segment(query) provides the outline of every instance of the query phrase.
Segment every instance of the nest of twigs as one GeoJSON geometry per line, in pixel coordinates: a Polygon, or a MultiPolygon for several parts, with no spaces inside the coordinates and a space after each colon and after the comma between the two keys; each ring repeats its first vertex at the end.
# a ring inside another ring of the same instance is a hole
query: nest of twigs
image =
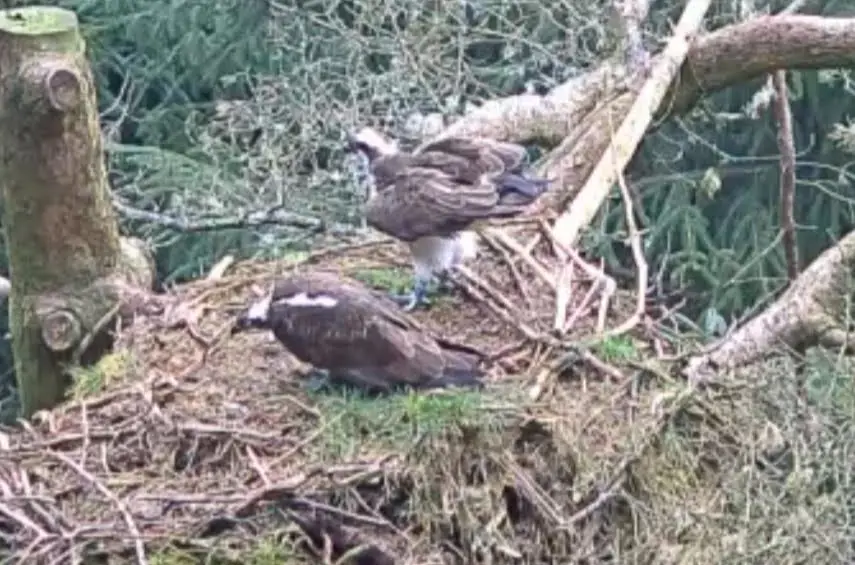
{"type": "MultiPolygon", "coordinates": [[[[554,292],[524,264],[497,249],[486,249],[457,293],[416,316],[430,330],[481,349],[494,358],[487,390],[374,398],[308,391],[300,382],[300,365],[267,333],[228,334],[235,314],[277,274],[292,268],[332,268],[380,287],[408,281],[407,256],[393,245],[379,243],[338,249],[278,263],[236,265],[221,278],[185,285],[162,299],[165,306],[120,331],[115,351],[94,367],[76,372],[73,399],[23,428],[0,432],[0,552],[21,563],[282,563],[289,562],[418,563],[841,563],[851,559],[851,481],[855,461],[852,434],[840,433],[855,402],[841,392],[808,406],[800,400],[792,370],[778,362],[700,394],[672,376],[646,347],[644,334],[586,351],[572,345],[596,324],[596,303],[578,317],[569,337],[553,337],[554,292]]],[[[613,305],[609,320],[624,318],[613,305]]],[[[581,290],[571,302],[585,300],[581,290]]]]}

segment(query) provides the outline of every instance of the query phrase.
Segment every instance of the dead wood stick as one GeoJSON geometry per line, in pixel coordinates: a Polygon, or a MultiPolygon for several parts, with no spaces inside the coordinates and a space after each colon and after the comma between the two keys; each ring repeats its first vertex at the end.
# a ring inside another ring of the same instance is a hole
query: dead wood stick
{"type": "Polygon", "coordinates": [[[640,233],[636,225],[633,210],[633,202],[623,174],[618,174],[618,180],[624,202],[624,207],[631,248],[636,266],[637,286],[636,309],[628,319],[617,327],[606,332],[606,336],[616,336],[624,333],[632,329],[642,321],[646,308],[646,299],[648,279],[648,266],[642,249],[640,233]]]}
{"type": "Polygon", "coordinates": [[[518,318],[521,314],[518,307],[509,300],[506,296],[487,281],[466,267],[462,266],[458,268],[459,272],[471,282],[479,287],[491,296],[509,312],[518,318]]]}
{"type": "Polygon", "coordinates": [[[582,268],[588,276],[596,280],[599,280],[602,286],[602,296],[598,313],[597,324],[596,329],[597,333],[602,333],[605,328],[606,317],[610,300],[617,290],[617,285],[614,279],[606,274],[602,268],[597,268],[583,260],[579,254],[571,247],[565,245],[555,237],[555,235],[549,225],[542,221],[541,223],[542,231],[552,242],[555,248],[560,250],[559,260],[572,260],[582,268]]]}
{"type": "MultiPolygon", "coordinates": [[[[554,235],[566,248],[575,244],[581,232],[594,218],[608,194],[619,172],[625,168],[647,130],[654,114],[660,106],[668,88],[682,65],[689,50],[691,37],[701,25],[704,16],[712,0],[689,0],[669,42],[616,132],[599,161],[568,208],[553,225],[554,235]]],[[[555,249],[556,255],[561,256],[560,250],[555,249]]]]}
{"type": "Polygon", "coordinates": [[[554,330],[559,332],[563,331],[567,317],[567,308],[572,298],[573,292],[574,264],[568,261],[559,269],[558,282],[556,293],[556,308],[553,323],[554,330]]]}
{"type": "Polygon", "coordinates": [[[781,296],[765,310],[730,334],[708,346],[702,353],[690,359],[683,374],[693,382],[706,382],[714,379],[717,373],[745,365],[771,355],[779,351],[796,350],[823,342],[826,336],[848,332],[849,321],[847,314],[851,306],[849,298],[852,290],[852,273],[855,268],[855,231],[851,231],[835,245],[824,252],[807,267],[781,296]]]}
{"type": "Polygon", "coordinates": [[[505,247],[498,243],[493,235],[485,232],[482,236],[489,246],[501,255],[505,262],[508,266],[514,279],[515,283],[527,305],[528,309],[532,309],[533,305],[531,298],[522,276],[513,258],[505,247]]]}
{"type": "Polygon", "coordinates": [[[776,94],[773,109],[777,125],[777,142],[780,153],[780,190],[781,226],[783,233],[783,243],[787,266],[788,279],[792,282],[798,275],[799,269],[794,215],[795,185],[795,149],[792,128],[792,115],[787,95],[786,76],[786,71],[781,70],[773,73],[772,80],[776,94]]]}
{"type": "Polygon", "coordinates": [[[57,459],[72,470],[102,494],[106,498],[111,501],[121,514],[129,531],[133,537],[137,561],[138,565],[148,565],[145,549],[142,536],[130,512],[127,507],[121,499],[94,476],[64,454],[54,451],[47,451],[51,456],[57,459]]]}
{"type": "MultiPolygon", "coordinates": [[[[780,154],[780,192],[781,220],[783,236],[783,243],[787,267],[788,277],[791,284],[796,278],[800,270],[795,230],[794,207],[796,179],[795,170],[796,151],[793,133],[792,118],[792,113],[788,97],[788,91],[786,83],[786,70],[781,69],[772,73],[769,79],[770,85],[776,94],[772,106],[773,112],[777,125],[777,142],[780,154]]],[[[791,14],[797,12],[806,4],[806,0],[795,0],[777,15],[791,14]]]]}
{"type": "Polygon", "coordinates": [[[542,264],[533,257],[531,253],[527,250],[517,241],[502,231],[487,228],[485,232],[489,233],[497,241],[504,245],[511,251],[518,255],[532,268],[534,272],[554,290],[556,290],[557,286],[555,278],[542,264]]]}
{"type": "Polygon", "coordinates": [[[467,269],[458,267],[458,271],[462,276],[459,283],[468,294],[489,308],[505,322],[513,327],[517,328],[525,337],[532,341],[538,342],[548,338],[539,334],[526,324],[514,318],[514,316],[495,302],[495,300],[485,295],[471,279],[466,275],[467,269]]]}
{"type": "MultiPolygon", "coordinates": [[[[586,312],[590,305],[596,292],[602,283],[598,281],[593,283],[580,303],[566,321],[562,331],[566,332],[572,329],[579,317],[586,312]]],[[[599,319],[598,321],[598,328],[599,326],[599,319]]]]}

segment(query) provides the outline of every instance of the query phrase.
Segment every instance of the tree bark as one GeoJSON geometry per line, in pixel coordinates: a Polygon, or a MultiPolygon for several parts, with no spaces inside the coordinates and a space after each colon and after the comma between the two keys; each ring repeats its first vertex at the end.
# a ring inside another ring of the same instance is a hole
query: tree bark
{"type": "Polygon", "coordinates": [[[105,316],[114,309],[119,296],[117,281],[152,287],[154,274],[151,259],[136,241],[121,242],[111,202],[103,159],[93,79],[75,13],[55,7],[30,7],[0,11],[0,175],[5,203],[4,225],[9,256],[11,285],[9,303],[12,344],[23,414],[27,418],[38,410],[51,408],[63,399],[67,382],[65,363],[81,358],[77,346],[93,343],[93,334],[100,334],[105,316]]]}

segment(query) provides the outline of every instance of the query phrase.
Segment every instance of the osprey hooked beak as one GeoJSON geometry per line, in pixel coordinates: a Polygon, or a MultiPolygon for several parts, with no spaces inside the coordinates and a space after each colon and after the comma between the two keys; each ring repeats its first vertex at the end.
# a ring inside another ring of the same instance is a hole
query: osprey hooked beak
{"type": "Polygon", "coordinates": [[[366,153],[370,152],[370,149],[356,134],[348,133],[345,138],[343,149],[345,153],[366,153]]]}
{"type": "Polygon", "coordinates": [[[269,314],[272,296],[270,294],[259,300],[252,305],[238,316],[235,324],[231,330],[231,335],[250,329],[265,329],[269,327],[269,314]]]}

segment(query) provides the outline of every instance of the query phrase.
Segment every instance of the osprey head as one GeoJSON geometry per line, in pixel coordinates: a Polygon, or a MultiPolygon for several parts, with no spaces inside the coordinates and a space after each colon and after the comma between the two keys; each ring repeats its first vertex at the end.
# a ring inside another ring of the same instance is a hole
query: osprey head
{"type": "Polygon", "coordinates": [[[232,328],[231,333],[234,334],[249,329],[264,329],[269,327],[269,315],[272,298],[272,293],[268,293],[265,297],[260,299],[251,305],[243,312],[239,315],[235,324],[232,328]]]}
{"type": "Polygon", "coordinates": [[[395,154],[399,151],[397,144],[389,140],[376,130],[369,127],[365,127],[354,133],[348,134],[346,140],[345,151],[350,152],[358,152],[364,154],[370,162],[379,157],[395,154]]]}

